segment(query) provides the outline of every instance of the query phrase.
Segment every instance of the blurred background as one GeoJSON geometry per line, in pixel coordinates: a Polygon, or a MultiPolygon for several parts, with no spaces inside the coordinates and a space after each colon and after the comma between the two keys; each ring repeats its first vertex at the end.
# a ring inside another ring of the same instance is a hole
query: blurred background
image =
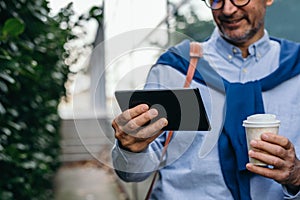
{"type": "MultiPolygon", "coordinates": [[[[111,121],[120,111],[114,97],[114,91],[124,89],[142,89],[149,70],[159,55],[169,47],[185,39],[204,41],[214,29],[211,13],[203,1],[195,0],[111,0],[107,1],[101,0],[1,0],[0,5],[0,170],[0,200],[20,199],[41,200],[46,199],[69,200],[91,200],[98,199],[113,200],[126,199],[130,200],[143,199],[149,184],[149,180],[139,183],[125,183],[117,178],[111,165],[110,153],[114,143],[114,139],[111,121]]],[[[299,4],[294,0],[277,0],[267,11],[266,26],[271,36],[282,37],[299,42],[299,27],[296,22],[299,18],[299,4]]]]}

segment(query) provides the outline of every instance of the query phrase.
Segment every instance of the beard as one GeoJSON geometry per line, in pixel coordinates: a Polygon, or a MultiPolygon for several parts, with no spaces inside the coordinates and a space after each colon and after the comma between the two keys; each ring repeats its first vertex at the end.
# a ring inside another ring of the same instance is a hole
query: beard
{"type": "Polygon", "coordinates": [[[236,44],[242,44],[248,41],[256,35],[264,25],[264,21],[262,20],[261,20],[255,25],[251,25],[250,21],[246,18],[245,18],[248,23],[249,26],[245,27],[240,27],[236,29],[231,29],[221,25],[221,24],[217,27],[219,27],[220,33],[223,38],[231,43],[236,44]]]}

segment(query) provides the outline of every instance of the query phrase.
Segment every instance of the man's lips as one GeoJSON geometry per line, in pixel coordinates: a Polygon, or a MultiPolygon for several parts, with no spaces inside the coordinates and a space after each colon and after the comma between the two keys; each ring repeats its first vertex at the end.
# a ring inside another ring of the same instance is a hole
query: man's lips
{"type": "Polygon", "coordinates": [[[228,27],[232,27],[233,28],[241,25],[241,24],[243,20],[243,18],[239,18],[241,19],[235,19],[227,20],[229,19],[223,20],[221,20],[222,24],[228,27]]]}

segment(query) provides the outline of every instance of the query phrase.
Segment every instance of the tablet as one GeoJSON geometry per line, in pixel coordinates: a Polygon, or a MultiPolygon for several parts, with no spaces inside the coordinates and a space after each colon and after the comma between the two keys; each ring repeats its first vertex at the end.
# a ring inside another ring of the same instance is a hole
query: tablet
{"type": "Polygon", "coordinates": [[[204,105],[198,88],[189,88],[185,89],[170,89],[140,90],[124,90],[116,91],[115,94],[118,103],[122,111],[132,108],[140,104],[147,104],[150,108],[154,108],[158,110],[158,116],[150,121],[148,124],[154,122],[160,118],[164,117],[168,119],[168,125],[162,129],[165,130],[172,130],[195,131],[206,131],[210,130],[210,125],[204,105]]]}

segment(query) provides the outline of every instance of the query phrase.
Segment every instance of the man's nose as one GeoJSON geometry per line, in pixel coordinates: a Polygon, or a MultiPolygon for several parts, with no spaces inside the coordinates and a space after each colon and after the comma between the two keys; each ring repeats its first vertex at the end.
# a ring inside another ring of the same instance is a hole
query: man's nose
{"type": "Polygon", "coordinates": [[[238,8],[238,7],[233,4],[231,0],[224,0],[224,5],[222,9],[224,15],[230,15],[235,12],[238,8]]]}

